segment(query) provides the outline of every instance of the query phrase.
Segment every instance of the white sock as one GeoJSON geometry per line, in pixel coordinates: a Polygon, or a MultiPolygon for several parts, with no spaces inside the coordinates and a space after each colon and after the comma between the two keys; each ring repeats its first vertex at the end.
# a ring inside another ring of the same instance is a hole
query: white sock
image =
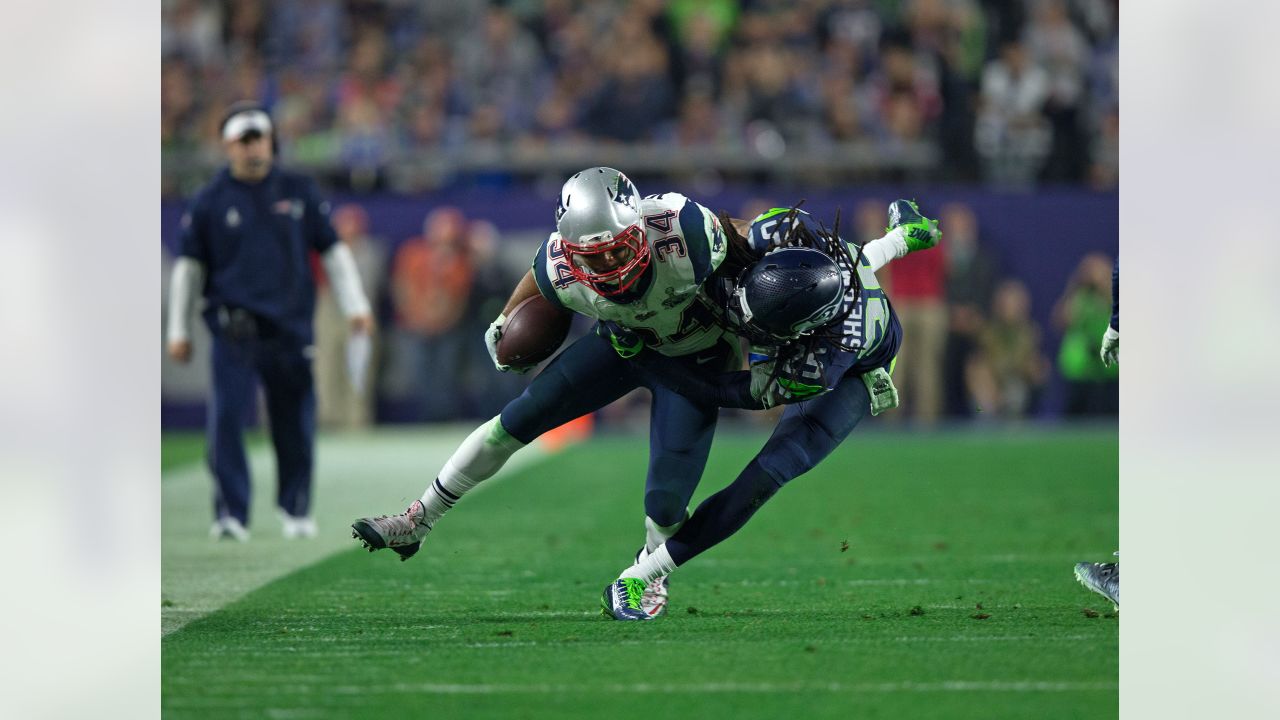
{"type": "Polygon", "coordinates": [[[689,514],[687,508],[683,519],[674,525],[668,526],[659,526],[651,518],[645,517],[646,535],[646,539],[645,550],[651,553],[664,543],[668,539],[675,534],[688,518],[689,514]]]}
{"type": "Polygon", "coordinates": [[[647,583],[669,574],[675,570],[677,566],[671,558],[664,544],[653,551],[643,554],[638,562],[625,570],[620,574],[619,578],[637,578],[647,583]]]}
{"type": "Polygon", "coordinates": [[[525,445],[506,433],[500,422],[500,417],[495,417],[488,422],[480,426],[467,437],[444,465],[436,479],[431,483],[421,498],[425,509],[425,523],[431,526],[464,495],[482,481],[496,474],[513,453],[525,445]]]}

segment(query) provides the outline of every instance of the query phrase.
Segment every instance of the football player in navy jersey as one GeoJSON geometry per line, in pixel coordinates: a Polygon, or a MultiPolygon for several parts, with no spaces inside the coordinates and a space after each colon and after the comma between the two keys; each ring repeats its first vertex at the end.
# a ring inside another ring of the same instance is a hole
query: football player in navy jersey
{"type": "MultiPolygon", "coordinates": [[[[899,404],[890,373],[902,336],[901,325],[874,273],[894,258],[935,246],[941,235],[935,222],[921,216],[914,202],[900,200],[890,205],[890,229],[905,228],[853,250],[838,236],[838,226],[829,230],[798,208],[776,209],[757,217],[748,228],[733,222],[730,247],[743,249],[737,267],[730,259],[708,284],[726,327],[752,343],[752,370],[712,376],[673,364],[648,350],[633,359],[651,379],[698,401],[721,406],[761,409],[778,404],[788,405],[768,442],[733,482],[704,501],[681,527],[658,548],[646,550],[603,591],[602,612],[619,620],[649,620],[640,603],[647,587],[739,530],[783,485],[817,465],[848,436],[868,412],[876,415],[899,404]]],[[[627,334],[623,328],[609,328],[617,334],[627,334]]]]}

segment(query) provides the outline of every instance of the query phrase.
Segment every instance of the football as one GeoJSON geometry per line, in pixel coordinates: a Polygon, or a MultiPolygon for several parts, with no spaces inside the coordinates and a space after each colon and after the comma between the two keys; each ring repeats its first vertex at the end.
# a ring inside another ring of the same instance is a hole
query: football
{"type": "Polygon", "coordinates": [[[534,365],[550,357],[560,346],[567,336],[572,322],[572,312],[556,307],[539,293],[517,304],[503,324],[502,334],[497,343],[497,358],[502,365],[521,366],[534,365]]]}

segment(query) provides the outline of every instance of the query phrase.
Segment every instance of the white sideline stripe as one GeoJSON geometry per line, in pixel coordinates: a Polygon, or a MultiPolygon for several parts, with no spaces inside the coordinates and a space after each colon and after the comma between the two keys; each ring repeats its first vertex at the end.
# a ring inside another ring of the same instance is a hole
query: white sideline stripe
{"type": "MultiPolygon", "coordinates": [[[[363,433],[320,435],[317,441],[313,505],[320,536],[307,540],[284,541],[276,512],[274,455],[268,443],[248,452],[252,484],[250,531],[253,539],[246,543],[210,540],[212,480],[203,462],[166,472],[162,481],[162,584],[161,633],[165,636],[279,578],[339,553],[359,547],[348,526],[355,517],[401,510],[423,493],[431,479],[473,427],[469,425],[448,425],[363,433]]],[[[475,488],[477,492],[548,456],[540,443],[517,451],[499,474],[475,488]]],[[[374,559],[399,564],[395,557],[379,557],[374,559]]]]}
{"type": "MultiPolygon", "coordinates": [[[[784,683],[747,683],[739,682],[668,684],[607,684],[598,686],[559,684],[465,684],[403,683],[385,686],[389,691],[443,694],[504,694],[519,693],[558,694],[598,692],[644,694],[669,693],[713,694],[728,693],[796,693],[807,692],[862,693],[997,692],[1070,692],[1084,690],[1109,690],[1118,688],[1118,683],[1099,682],[1043,681],[948,681],[925,683],[908,681],[875,683],[824,683],[806,682],[784,683]]],[[[334,687],[340,695],[349,691],[359,694],[371,691],[378,692],[380,687],[334,687]]]]}
{"type": "MultiPolygon", "coordinates": [[[[931,555],[865,556],[858,554],[855,546],[850,556],[855,566],[872,565],[893,565],[906,566],[915,564],[970,562],[985,564],[1066,564],[1071,568],[1083,559],[1111,557],[1113,551],[1098,549],[1081,553],[1045,555],[1012,553],[971,555],[952,550],[940,551],[931,555]]],[[[708,558],[699,565],[710,567],[755,569],[756,564],[751,558],[708,558]]],[[[798,557],[787,560],[790,565],[799,568],[831,566],[831,559],[798,557]]]]}
{"type": "MultiPolygon", "coordinates": [[[[901,643],[948,643],[952,642],[969,643],[1000,642],[1067,642],[1102,641],[1107,639],[1096,635],[1036,636],[950,636],[946,637],[926,636],[870,637],[842,638],[833,642],[829,637],[803,639],[790,637],[781,642],[789,645],[801,642],[826,643],[837,645],[901,643]]],[[[513,641],[509,642],[483,642],[465,643],[462,647],[473,649],[528,647],[542,646],[549,647],[562,647],[565,642],[547,641],[513,641]]],[[[643,640],[609,640],[606,644],[613,646],[644,646],[687,644],[687,640],[654,638],[643,640]]],[[[758,640],[744,641],[723,638],[717,640],[717,645],[736,644],[751,645],[766,644],[758,640]]],[[[576,645],[590,645],[595,643],[576,641],[576,645]]]]}
{"type": "MultiPolygon", "coordinates": [[[[691,694],[771,694],[820,692],[843,694],[946,693],[966,692],[1051,693],[1118,690],[1118,682],[1093,682],[1042,680],[1011,680],[977,681],[952,680],[935,682],[906,681],[845,683],[841,682],[805,682],[774,683],[768,682],[643,683],[625,684],[619,683],[581,684],[540,683],[522,684],[513,683],[473,684],[441,683],[403,683],[347,685],[313,685],[293,682],[279,684],[275,690],[278,696],[305,695],[321,692],[334,695],[360,696],[402,694],[478,695],[531,694],[545,695],[622,694],[666,695],[682,693],[691,694]]],[[[242,707],[231,698],[191,698],[189,705],[206,709],[242,707]]],[[[177,698],[165,700],[169,707],[178,708],[189,704],[177,698]]]]}

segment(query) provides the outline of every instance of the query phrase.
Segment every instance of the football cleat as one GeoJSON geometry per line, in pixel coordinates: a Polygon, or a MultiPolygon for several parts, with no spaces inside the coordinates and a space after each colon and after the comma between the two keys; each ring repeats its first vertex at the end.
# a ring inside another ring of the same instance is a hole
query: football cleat
{"type": "Polygon", "coordinates": [[[1117,610],[1119,606],[1119,574],[1118,563],[1078,563],[1075,567],[1074,573],[1077,580],[1086,588],[1105,597],[1112,602],[1117,610]]]}
{"type": "Polygon", "coordinates": [[[888,224],[887,233],[901,226],[904,230],[904,237],[909,253],[934,247],[941,238],[942,234],[938,227],[937,221],[925,217],[920,213],[916,202],[902,199],[890,203],[888,211],[888,224]]]}
{"type": "Polygon", "coordinates": [[[420,500],[416,500],[402,513],[397,515],[362,518],[355,521],[352,525],[352,537],[361,540],[364,547],[371,552],[385,548],[390,548],[400,556],[403,562],[418,552],[422,541],[431,530],[431,526],[425,523],[425,508],[420,500]]]}
{"type": "Polygon", "coordinates": [[[603,615],[622,621],[646,621],[654,619],[641,608],[641,601],[645,588],[645,582],[635,578],[619,578],[604,589],[601,602],[603,615]]]}
{"type": "MultiPolygon", "coordinates": [[[[665,613],[668,601],[669,591],[669,576],[664,575],[646,584],[641,599],[641,609],[651,617],[657,617],[665,613]]],[[[636,563],[640,562],[647,553],[643,546],[636,556],[636,563]]]]}

